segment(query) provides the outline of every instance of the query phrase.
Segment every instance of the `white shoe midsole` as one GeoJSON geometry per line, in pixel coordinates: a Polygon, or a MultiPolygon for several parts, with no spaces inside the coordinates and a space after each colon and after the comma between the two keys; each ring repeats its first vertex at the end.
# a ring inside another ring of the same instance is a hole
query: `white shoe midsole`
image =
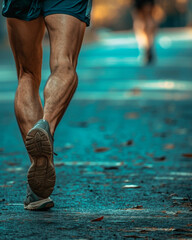
{"type": "Polygon", "coordinates": [[[24,205],[24,208],[27,209],[35,209],[46,203],[52,202],[51,198],[48,198],[44,199],[37,201],[31,203],[27,205],[24,205]]]}

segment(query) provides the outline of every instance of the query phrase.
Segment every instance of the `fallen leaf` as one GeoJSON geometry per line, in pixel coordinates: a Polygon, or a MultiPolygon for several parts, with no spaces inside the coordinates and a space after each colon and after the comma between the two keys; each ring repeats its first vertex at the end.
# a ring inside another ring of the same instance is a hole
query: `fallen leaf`
{"type": "Polygon", "coordinates": [[[101,148],[96,148],[94,151],[98,153],[103,152],[105,152],[109,150],[111,148],[103,147],[99,147],[101,148]]]}
{"type": "Polygon", "coordinates": [[[112,167],[104,167],[104,170],[118,170],[119,168],[115,166],[110,166],[112,167]]]}
{"type": "Polygon", "coordinates": [[[175,147],[175,145],[173,144],[166,144],[164,147],[164,149],[171,150],[169,149],[174,149],[175,147]]]}
{"type": "Polygon", "coordinates": [[[126,141],[124,145],[127,146],[133,145],[133,141],[132,140],[128,140],[127,143],[126,141]]]}
{"type": "Polygon", "coordinates": [[[163,161],[167,158],[164,156],[160,157],[155,157],[154,160],[157,161],[163,161]]]}
{"type": "Polygon", "coordinates": [[[135,95],[140,95],[141,93],[141,89],[137,88],[132,88],[134,89],[131,89],[132,94],[135,95]]]}
{"type": "Polygon", "coordinates": [[[91,220],[91,222],[93,222],[100,221],[104,219],[104,216],[102,216],[102,217],[91,220]]]}
{"type": "Polygon", "coordinates": [[[130,208],[133,209],[142,209],[144,207],[141,205],[137,205],[137,206],[130,208]]]}
{"type": "Polygon", "coordinates": [[[126,113],[125,115],[125,119],[137,119],[139,116],[137,112],[133,112],[131,113],[126,113]]]}
{"type": "Polygon", "coordinates": [[[142,186],[134,185],[124,185],[123,188],[140,188],[142,186]]]}
{"type": "Polygon", "coordinates": [[[186,153],[181,155],[184,157],[191,158],[192,158],[192,153],[186,153]]]}
{"type": "Polygon", "coordinates": [[[144,233],[149,232],[148,230],[141,230],[140,233],[144,233]]]}

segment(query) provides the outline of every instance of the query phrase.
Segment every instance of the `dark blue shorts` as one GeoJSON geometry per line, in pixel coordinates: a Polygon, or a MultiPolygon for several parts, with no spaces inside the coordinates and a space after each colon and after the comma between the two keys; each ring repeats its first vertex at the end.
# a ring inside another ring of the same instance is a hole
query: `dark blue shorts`
{"type": "Polygon", "coordinates": [[[3,2],[3,6],[2,15],[6,17],[13,18],[15,18],[28,21],[35,19],[41,16],[45,17],[52,14],[64,14],[71,15],[82,21],[86,23],[88,27],[90,23],[90,14],[92,6],[92,0],[4,0],[3,2]]]}
{"type": "Polygon", "coordinates": [[[135,0],[134,3],[135,8],[140,9],[142,9],[144,6],[149,5],[154,6],[155,2],[155,0],[135,0]]]}

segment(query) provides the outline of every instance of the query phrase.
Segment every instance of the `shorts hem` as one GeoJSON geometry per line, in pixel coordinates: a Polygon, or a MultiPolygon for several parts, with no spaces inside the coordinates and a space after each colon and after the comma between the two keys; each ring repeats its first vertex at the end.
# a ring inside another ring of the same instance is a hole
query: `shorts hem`
{"type": "Polygon", "coordinates": [[[4,17],[9,18],[13,18],[26,21],[31,21],[36,19],[42,15],[40,15],[30,18],[25,17],[10,15],[6,14],[2,14],[4,17]]]}
{"type": "Polygon", "coordinates": [[[90,27],[90,19],[88,18],[83,18],[77,14],[71,13],[73,12],[58,10],[54,10],[56,11],[52,11],[44,13],[43,14],[44,19],[46,16],[47,16],[55,14],[63,14],[70,15],[76,18],[85,23],[86,23],[87,28],[89,25],[90,27]]]}
{"type": "Polygon", "coordinates": [[[76,14],[70,12],[64,11],[50,11],[52,12],[43,13],[45,14],[40,14],[37,16],[30,18],[29,16],[28,18],[26,17],[17,16],[5,14],[1,14],[5,17],[8,18],[15,18],[21,20],[27,21],[31,21],[37,19],[39,17],[43,16],[44,18],[49,15],[58,14],[65,14],[70,15],[78,19],[83,22],[85,22],[85,23],[87,27],[90,26],[90,20],[89,18],[85,19],[76,14]]]}

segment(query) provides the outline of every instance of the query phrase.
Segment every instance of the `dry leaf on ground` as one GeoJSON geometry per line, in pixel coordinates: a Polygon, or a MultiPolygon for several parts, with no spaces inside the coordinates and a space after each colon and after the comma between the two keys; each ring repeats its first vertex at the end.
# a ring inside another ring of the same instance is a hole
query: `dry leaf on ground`
{"type": "Polygon", "coordinates": [[[102,217],[91,220],[91,222],[93,222],[100,221],[104,219],[104,216],[102,216],[102,217]]]}
{"type": "Polygon", "coordinates": [[[96,148],[94,151],[98,153],[103,152],[105,152],[109,150],[111,148],[103,147],[99,147],[101,148],[96,148]]]}

